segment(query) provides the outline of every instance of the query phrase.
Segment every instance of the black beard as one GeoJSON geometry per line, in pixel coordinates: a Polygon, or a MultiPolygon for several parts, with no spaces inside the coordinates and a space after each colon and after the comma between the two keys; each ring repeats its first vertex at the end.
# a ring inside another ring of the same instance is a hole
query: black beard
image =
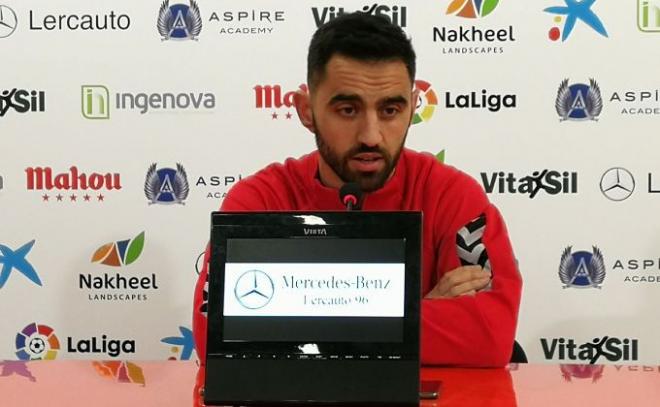
{"type": "Polygon", "coordinates": [[[322,158],[339,177],[345,183],[352,182],[356,183],[363,192],[372,192],[381,188],[389,178],[393,171],[400,157],[401,152],[407,136],[407,132],[401,145],[397,151],[394,157],[384,150],[377,146],[371,147],[364,144],[360,144],[352,148],[342,157],[341,157],[326,144],[320,132],[315,131],[315,137],[317,148],[322,158]],[[376,153],[380,154],[385,162],[385,166],[382,171],[368,172],[359,172],[351,171],[348,165],[351,158],[360,153],[376,153]]]}

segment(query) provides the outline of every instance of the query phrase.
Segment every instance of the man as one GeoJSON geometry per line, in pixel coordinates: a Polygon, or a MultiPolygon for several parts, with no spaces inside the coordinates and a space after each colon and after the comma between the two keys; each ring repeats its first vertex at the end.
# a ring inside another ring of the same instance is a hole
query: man
{"type": "MultiPolygon", "coordinates": [[[[320,27],[312,38],[308,56],[308,91],[300,91],[294,100],[301,123],[315,135],[318,150],[298,159],[289,159],[283,164],[273,164],[235,185],[222,204],[222,211],[279,210],[344,210],[337,191],[345,182],[356,182],[364,192],[363,210],[422,210],[424,215],[423,247],[421,359],[424,364],[491,367],[504,366],[511,357],[522,285],[503,220],[497,210],[488,201],[482,189],[473,179],[451,167],[440,164],[432,155],[415,152],[403,147],[418,98],[418,92],[414,91],[415,55],[410,42],[401,29],[382,18],[361,13],[344,15],[320,27]]],[[[194,325],[198,355],[203,364],[205,358],[206,322],[207,258],[196,289],[194,325]]]]}

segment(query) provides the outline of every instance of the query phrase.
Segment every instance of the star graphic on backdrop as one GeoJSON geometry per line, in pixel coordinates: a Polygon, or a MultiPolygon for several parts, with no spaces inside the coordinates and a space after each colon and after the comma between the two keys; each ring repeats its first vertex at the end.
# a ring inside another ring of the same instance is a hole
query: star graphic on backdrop
{"type": "Polygon", "coordinates": [[[13,250],[6,246],[0,244],[0,264],[2,264],[2,268],[0,271],[0,287],[1,289],[9,278],[12,271],[14,269],[21,273],[31,281],[40,286],[42,285],[41,281],[34,268],[27,260],[26,257],[32,248],[36,240],[33,240],[21,246],[18,250],[13,250]]]}
{"type": "Polygon", "coordinates": [[[59,194],[56,196],[57,200],[58,201],[62,201],[63,197],[61,194],[59,194]]]}
{"type": "Polygon", "coordinates": [[[100,193],[97,197],[97,198],[99,202],[104,201],[104,196],[101,194],[100,193]]]}
{"type": "Polygon", "coordinates": [[[75,195],[70,195],[70,199],[72,202],[77,201],[77,196],[75,195]]]}
{"type": "Polygon", "coordinates": [[[91,197],[89,196],[91,195],[85,194],[83,197],[86,202],[90,201],[91,197]]]}
{"type": "Polygon", "coordinates": [[[45,194],[42,197],[42,198],[44,202],[49,201],[49,195],[45,194]]]}
{"type": "Polygon", "coordinates": [[[287,112],[286,115],[286,119],[290,119],[292,118],[292,114],[289,112],[287,112]]]}
{"type": "Polygon", "coordinates": [[[274,120],[278,119],[278,114],[275,112],[274,111],[271,115],[272,119],[274,120]]]}
{"type": "Polygon", "coordinates": [[[568,38],[574,27],[578,19],[582,21],[604,37],[609,37],[602,22],[596,14],[590,9],[596,0],[584,0],[580,1],[576,0],[564,0],[566,6],[559,6],[549,7],[543,10],[552,14],[565,15],[567,16],[562,33],[562,41],[564,41],[568,38]]]}

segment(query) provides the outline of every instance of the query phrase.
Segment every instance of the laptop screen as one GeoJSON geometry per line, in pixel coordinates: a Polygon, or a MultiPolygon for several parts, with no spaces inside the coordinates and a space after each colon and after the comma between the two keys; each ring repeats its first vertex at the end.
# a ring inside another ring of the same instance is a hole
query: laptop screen
{"type": "Polygon", "coordinates": [[[227,240],[224,286],[222,337],[227,342],[306,342],[399,343],[403,341],[405,301],[405,239],[364,239],[332,238],[231,238],[227,240]]]}

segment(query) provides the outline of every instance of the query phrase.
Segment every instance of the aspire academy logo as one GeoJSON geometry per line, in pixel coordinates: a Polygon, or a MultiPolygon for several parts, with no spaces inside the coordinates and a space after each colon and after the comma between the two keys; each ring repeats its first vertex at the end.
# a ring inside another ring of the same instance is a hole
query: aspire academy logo
{"type": "Polygon", "coordinates": [[[170,0],[164,0],[160,7],[157,22],[157,28],[162,41],[175,40],[193,40],[197,41],[202,29],[202,19],[199,7],[195,0],[190,0],[189,5],[179,2],[170,6],[170,0]]]}

